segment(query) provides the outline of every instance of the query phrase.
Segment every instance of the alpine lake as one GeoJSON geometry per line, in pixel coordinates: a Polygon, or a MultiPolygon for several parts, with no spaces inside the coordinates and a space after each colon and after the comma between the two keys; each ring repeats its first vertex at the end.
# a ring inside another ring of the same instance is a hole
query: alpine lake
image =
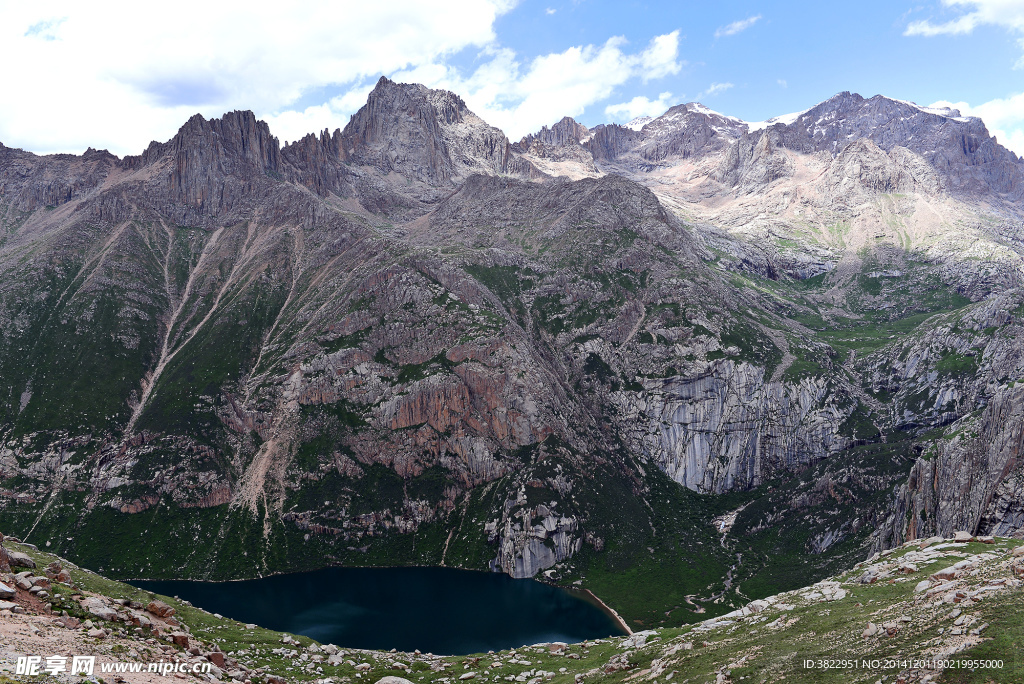
{"type": "Polygon", "coordinates": [[[433,567],[364,568],[331,567],[314,571],[229,582],[174,580],[130,582],[141,589],[186,600],[197,607],[245,623],[255,623],[266,628],[308,636],[320,642],[353,648],[458,655],[502,650],[529,644],[560,641],[570,643],[625,633],[609,612],[588,596],[532,580],[513,579],[504,574],[433,567]]]}

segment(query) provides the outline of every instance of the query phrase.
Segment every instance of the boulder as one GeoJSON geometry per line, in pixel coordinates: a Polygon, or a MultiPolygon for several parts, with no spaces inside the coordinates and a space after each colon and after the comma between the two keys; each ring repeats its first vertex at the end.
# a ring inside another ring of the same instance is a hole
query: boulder
{"type": "MultiPolygon", "coordinates": [[[[410,680],[403,678],[395,676],[386,676],[378,680],[377,684],[413,684],[410,680]]],[[[460,678],[466,678],[464,675],[460,678]]],[[[469,674],[474,674],[472,673],[466,673],[469,674]]]]}
{"type": "Polygon", "coordinates": [[[146,608],[148,612],[162,618],[169,618],[175,614],[175,609],[163,602],[155,599],[154,601],[150,602],[146,608]]]}
{"type": "Polygon", "coordinates": [[[849,594],[844,588],[828,588],[823,594],[826,601],[836,601],[844,599],[849,594]]]}
{"type": "Polygon", "coordinates": [[[81,623],[78,619],[73,617],[67,616],[62,616],[56,620],[64,627],[68,629],[76,629],[80,627],[81,623]]]}
{"type": "Polygon", "coordinates": [[[8,550],[7,553],[9,557],[10,565],[13,567],[23,567],[32,569],[36,568],[36,563],[26,554],[20,552],[8,550]]]}
{"type": "Polygon", "coordinates": [[[30,578],[26,577],[18,577],[15,582],[16,586],[21,589],[27,591],[33,587],[33,583],[30,578]]]}
{"type": "Polygon", "coordinates": [[[931,586],[930,580],[923,580],[915,586],[915,594],[920,592],[925,591],[931,586]]]}
{"type": "MultiPolygon", "coordinates": [[[[459,676],[459,680],[462,681],[468,680],[475,679],[477,675],[475,672],[467,672],[459,676]]],[[[407,681],[409,680],[404,680],[407,681]]]]}
{"type": "Polygon", "coordinates": [[[266,684],[286,684],[285,679],[279,676],[275,675],[268,675],[266,679],[266,684]]]}
{"type": "Polygon", "coordinates": [[[1020,557],[1024,556],[1024,545],[1013,548],[1011,555],[1014,557],[1020,557]]]}
{"type": "Polygon", "coordinates": [[[127,611],[128,615],[128,620],[133,626],[145,628],[152,626],[152,621],[144,614],[134,609],[130,609],[127,611]]]}
{"type": "Polygon", "coordinates": [[[4,583],[0,582],[0,599],[11,599],[15,598],[16,594],[16,589],[13,588],[4,583]]]}
{"type": "Polygon", "coordinates": [[[746,606],[752,614],[757,614],[768,608],[770,604],[764,600],[756,600],[751,602],[746,606]]]}
{"type": "Polygon", "coordinates": [[[975,537],[968,532],[964,531],[958,531],[954,533],[952,541],[960,543],[973,541],[975,537]]]}
{"type": "Polygon", "coordinates": [[[628,649],[639,648],[645,645],[647,638],[656,634],[655,630],[644,630],[646,631],[636,632],[621,642],[619,646],[623,649],[628,649]]]}
{"type": "Polygon", "coordinates": [[[862,637],[866,638],[874,636],[879,632],[878,627],[873,623],[869,622],[866,628],[862,633],[862,637]]]}
{"type": "Polygon", "coordinates": [[[6,601],[0,600],[0,610],[10,610],[13,612],[16,607],[20,607],[17,603],[6,601]]]}
{"type": "Polygon", "coordinates": [[[177,646],[187,648],[189,643],[189,637],[187,633],[181,632],[175,632],[171,634],[172,642],[177,646]]]}
{"type": "Polygon", "coordinates": [[[206,659],[219,668],[223,668],[225,665],[225,656],[223,652],[218,651],[214,651],[206,654],[206,659]]]}
{"type": "Polygon", "coordinates": [[[976,536],[976,541],[981,543],[988,544],[995,544],[995,539],[991,536],[976,536]]]}
{"type": "Polygon", "coordinates": [[[88,597],[82,601],[81,606],[87,612],[102,619],[112,621],[117,619],[117,612],[105,604],[101,599],[94,597],[88,597]]]}
{"type": "Polygon", "coordinates": [[[87,631],[87,635],[91,638],[102,639],[107,636],[106,631],[98,627],[95,627],[87,631]]]}

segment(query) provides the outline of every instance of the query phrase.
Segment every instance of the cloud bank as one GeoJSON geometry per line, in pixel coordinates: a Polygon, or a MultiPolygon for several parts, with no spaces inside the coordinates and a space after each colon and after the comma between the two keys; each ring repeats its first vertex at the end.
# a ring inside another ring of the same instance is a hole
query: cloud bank
{"type": "Polygon", "coordinates": [[[395,0],[385,3],[346,3],[344,13],[331,0],[309,0],[300,11],[268,13],[242,0],[225,0],[216,3],[182,0],[171,5],[110,1],[87,4],[61,0],[43,4],[11,3],[0,4],[0,59],[19,68],[5,70],[5,90],[9,95],[0,114],[0,142],[38,152],[81,152],[86,146],[105,147],[118,154],[138,154],[154,138],[166,141],[196,111],[212,117],[233,109],[253,109],[283,140],[293,140],[309,132],[345,126],[380,75],[457,91],[477,113],[515,138],[567,115],[576,116],[629,81],[645,83],[679,73],[685,62],[679,59],[679,31],[665,33],[634,49],[621,36],[526,60],[498,43],[494,21],[514,8],[517,0],[395,0]],[[477,56],[475,69],[465,75],[450,65],[454,56],[467,49],[477,56]]]}

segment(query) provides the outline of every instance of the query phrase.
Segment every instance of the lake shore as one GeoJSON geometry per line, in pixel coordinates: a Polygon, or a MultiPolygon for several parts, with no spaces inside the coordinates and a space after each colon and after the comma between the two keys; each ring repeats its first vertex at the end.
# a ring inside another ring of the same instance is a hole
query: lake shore
{"type": "Polygon", "coordinates": [[[570,586],[568,587],[562,586],[560,587],[572,593],[578,594],[585,600],[595,605],[611,618],[628,635],[632,635],[633,631],[619,614],[588,589],[570,586]]]}

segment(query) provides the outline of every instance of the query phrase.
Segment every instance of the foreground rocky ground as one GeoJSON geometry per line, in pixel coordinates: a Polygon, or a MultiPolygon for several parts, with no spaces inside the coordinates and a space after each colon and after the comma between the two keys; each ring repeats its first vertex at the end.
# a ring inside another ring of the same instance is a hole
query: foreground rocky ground
{"type": "Polygon", "coordinates": [[[804,588],[752,602],[740,610],[688,627],[637,632],[627,637],[592,640],[577,644],[536,644],[501,652],[463,656],[367,651],[320,644],[305,637],[279,633],[210,614],[181,600],[158,596],[112,581],[27,545],[7,542],[15,572],[0,575],[0,681],[81,681],[79,675],[15,675],[18,656],[39,655],[96,655],[93,681],[138,682],[167,681],[160,673],[101,673],[104,663],[182,663],[189,671],[166,675],[182,679],[273,684],[302,681],[337,684],[398,676],[409,682],[448,684],[471,681],[576,684],[584,682],[931,682],[945,681],[1024,682],[1024,589],[1024,543],[1017,539],[978,537],[961,532],[956,538],[915,540],[864,561],[849,571],[804,588]],[[207,664],[210,672],[193,674],[191,666],[207,664]]]}

